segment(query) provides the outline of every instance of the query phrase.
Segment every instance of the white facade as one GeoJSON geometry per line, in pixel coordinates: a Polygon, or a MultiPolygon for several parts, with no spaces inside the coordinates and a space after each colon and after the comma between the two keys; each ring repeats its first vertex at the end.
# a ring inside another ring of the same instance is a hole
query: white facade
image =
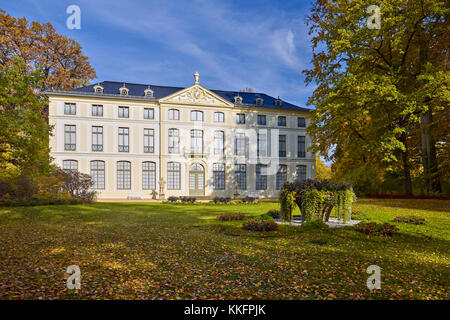
{"type": "Polygon", "coordinates": [[[191,87],[177,90],[167,96],[149,99],[139,96],[95,92],[89,93],[79,91],[49,92],[49,121],[54,127],[50,140],[51,154],[56,164],[67,167],[73,166],[80,171],[94,176],[99,199],[137,199],[166,198],[170,196],[221,197],[231,197],[238,193],[239,197],[256,196],[263,198],[278,198],[279,186],[285,180],[315,178],[315,157],[307,150],[311,142],[305,129],[309,121],[309,113],[303,109],[297,110],[250,105],[231,102],[196,83],[191,87]],[[144,116],[144,109],[152,109],[153,118],[147,120],[144,116]],[[245,114],[245,124],[238,124],[238,114],[245,114]],[[128,117],[118,117],[126,114],[126,108],[119,111],[119,107],[128,107],[128,117]],[[96,106],[102,106],[103,114],[98,115],[96,106]],[[302,118],[305,119],[305,127],[298,126],[302,118]],[[179,121],[176,117],[176,112],[168,110],[179,110],[179,121]],[[279,146],[285,140],[285,148],[279,146]],[[176,131],[180,140],[177,145],[176,131]]]}

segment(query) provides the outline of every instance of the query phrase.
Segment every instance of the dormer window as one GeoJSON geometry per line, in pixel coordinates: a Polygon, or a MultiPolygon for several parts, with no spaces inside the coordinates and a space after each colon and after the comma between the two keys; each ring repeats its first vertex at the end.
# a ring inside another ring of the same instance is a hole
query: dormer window
{"type": "Polygon", "coordinates": [[[96,85],[92,88],[94,88],[94,92],[97,94],[103,94],[104,88],[100,85],[96,85]]]}
{"type": "Polygon", "coordinates": [[[153,97],[153,92],[150,88],[149,86],[148,88],[144,90],[144,96],[147,97],[153,97]]]}
{"type": "Polygon", "coordinates": [[[235,96],[234,99],[236,105],[241,105],[242,103],[242,97],[240,96],[235,96]]]}
{"type": "Polygon", "coordinates": [[[258,106],[262,106],[263,104],[263,99],[261,98],[257,98],[256,101],[256,105],[258,106]]]}
{"type": "Polygon", "coordinates": [[[278,97],[275,101],[275,106],[280,107],[282,106],[282,100],[278,97]]]}
{"type": "Polygon", "coordinates": [[[119,91],[120,95],[127,96],[129,92],[129,89],[125,87],[125,84],[123,84],[123,85],[120,89],[119,87],[119,91]]]}

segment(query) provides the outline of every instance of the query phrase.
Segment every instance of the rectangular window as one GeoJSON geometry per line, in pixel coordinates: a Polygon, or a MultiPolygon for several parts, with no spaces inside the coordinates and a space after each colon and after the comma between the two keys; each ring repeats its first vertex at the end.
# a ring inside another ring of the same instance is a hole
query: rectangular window
{"type": "Polygon", "coordinates": [[[305,165],[299,165],[297,166],[296,167],[296,180],[299,181],[305,181],[306,179],[306,174],[307,166],[305,165]]]}
{"type": "Polygon", "coordinates": [[[223,155],[224,153],[224,132],[222,131],[215,131],[214,134],[214,154],[217,155],[223,155]]]}
{"type": "Polygon", "coordinates": [[[64,108],[64,114],[67,115],[76,115],[76,104],[74,103],[65,103],[64,108]]]}
{"type": "Polygon", "coordinates": [[[180,163],[174,162],[169,162],[168,165],[168,190],[179,190],[180,188],[180,163]]]}
{"type": "Polygon", "coordinates": [[[203,121],[203,112],[201,111],[191,111],[191,121],[203,121]]]}
{"type": "Polygon", "coordinates": [[[191,153],[194,154],[202,154],[203,152],[203,131],[201,130],[191,130],[191,153]]]}
{"type": "Polygon", "coordinates": [[[305,136],[298,136],[297,147],[298,154],[296,155],[300,158],[302,158],[306,157],[306,151],[305,140],[305,136]]]}
{"type": "Polygon", "coordinates": [[[76,150],[76,126],[74,125],[65,125],[65,133],[64,137],[65,141],[64,148],[66,151],[72,151],[76,150]]]}
{"type": "Polygon", "coordinates": [[[92,116],[103,117],[103,106],[101,105],[92,105],[92,116]]]}
{"type": "Polygon", "coordinates": [[[104,189],[105,187],[105,165],[103,161],[99,161],[95,160],[90,162],[90,166],[91,176],[93,180],[94,183],[92,187],[94,189],[104,189]]]}
{"type": "Polygon", "coordinates": [[[169,153],[179,153],[179,130],[177,129],[169,129],[168,134],[169,141],[167,142],[169,143],[168,150],[169,153]]]}
{"type": "Polygon", "coordinates": [[[265,157],[267,154],[267,138],[266,134],[262,134],[258,133],[257,136],[257,156],[260,156],[265,157]]]}
{"type": "Polygon", "coordinates": [[[281,190],[284,184],[287,180],[287,166],[285,165],[280,165],[276,176],[276,188],[277,190],[281,190]]]}
{"type": "Polygon", "coordinates": [[[143,190],[155,190],[156,188],[156,164],[153,162],[143,162],[142,171],[143,190]]]}
{"type": "Polygon", "coordinates": [[[279,157],[286,157],[286,135],[279,135],[279,157]]]}
{"type": "Polygon", "coordinates": [[[144,108],[144,119],[154,119],[154,109],[152,108],[144,108]]]}
{"type": "Polygon", "coordinates": [[[258,115],[257,118],[257,124],[260,125],[266,125],[266,115],[258,115]]]}
{"type": "Polygon", "coordinates": [[[246,165],[244,164],[236,164],[235,167],[235,179],[237,183],[237,186],[239,190],[246,190],[246,165]]]}
{"type": "Polygon", "coordinates": [[[179,120],[179,110],[175,109],[169,109],[169,120],[179,120]]]}
{"type": "Polygon", "coordinates": [[[298,126],[299,127],[303,128],[306,127],[306,125],[305,118],[301,117],[299,117],[297,118],[298,126]]]}
{"type": "Polygon", "coordinates": [[[129,152],[129,128],[119,127],[119,152],[129,152]]]}
{"type": "Polygon", "coordinates": [[[214,121],[217,122],[224,122],[224,113],[220,112],[215,112],[214,115],[214,121]]]}
{"type": "Polygon", "coordinates": [[[245,124],[245,114],[237,114],[237,124],[245,124]]]}
{"type": "Polygon", "coordinates": [[[126,107],[120,106],[119,109],[118,117],[121,118],[129,118],[129,107],[126,107]]]}
{"type": "Polygon", "coordinates": [[[267,188],[267,166],[265,165],[256,165],[256,190],[266,190],[267,188]]]}
{"type": "Polygon", "coordinates": [[[103,127],[99,126],[93,126],[92,129],[92,151],[103,151],[103,127]]]}
{"type": "Polygon", "coordinates": [[[117,189],[122,190],[127,190],[131,189],[131,163],[127,161],[119,161],[117,164],[117,189]]]}
{"type": "Polygon", "coordinates": [[[74,171],[78,170],[78,161],[74,160],[64,160],[63,163],[63,169],[68,170],[72,170],[74,171]]]}
{"type": "Polygon", "coordinates": [[[284,126],[285,128],[286,124],[286,117],[284,116],[279,116],[278,119],[278,126],[284,126]]]}
{"type": "Polygon", "coordinates": [[[214,164],[213,165],[213,188],[216,190],[224,190],[225,188],[225,164],[216,163],[214,164]]]}
{"type": "Polygon", "coordinates": [[[237,133],[235,137],[235,154],[239,156],[245,156],[246,152],[246,141],[245,134],[243,133],[237,133]]]}
{"type": "Polygon", "coordinates": [[[153,153],[154,151],[154,129],[144,129],[144,153],[153,153]]]}

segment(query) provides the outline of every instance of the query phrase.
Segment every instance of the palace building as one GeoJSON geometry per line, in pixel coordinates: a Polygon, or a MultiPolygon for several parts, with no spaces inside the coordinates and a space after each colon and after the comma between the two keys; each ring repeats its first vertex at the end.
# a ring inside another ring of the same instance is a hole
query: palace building
{"type": "Polygon", "coordinates": [[[125,83],[106,81],[68,91],[54,91],[46,92],[49,98],[49,122],[54,127],[50,140],[51,156],[56,164],[66,169],[76,170],[92,175],[99,199],[164,199],[170,196],[219,197],[243,197],[276,198],[284,182],[315,177],[315,156],[307,150],[311,140],[305,130],[309,120],[309,110],[262,93],[210,90],[199,84],[199,76],[196,72],[193,85],[188,88],[125,83]]]}

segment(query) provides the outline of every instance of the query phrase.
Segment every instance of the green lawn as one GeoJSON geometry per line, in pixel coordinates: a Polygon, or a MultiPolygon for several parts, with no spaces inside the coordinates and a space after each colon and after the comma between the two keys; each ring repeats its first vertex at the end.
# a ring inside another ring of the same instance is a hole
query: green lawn
{"type": "Polygon", "coordinates": [[[82,205],[0,208],[0,299],[13,299],[65,298],[74,299],[221,299],[407,299],[449,299],[449,281],[450,201],[426,200],[394,200],[360,199],[354,205],[354,210],[363,212],[363,218],[379,222],[391,222],[396,215],[418,215],[427,219],[427,225],[412,226],[399,223],[400,233],[391,238],[367,236],[357,232],[351,227],[321,231],[304,231],[300,228],[282,225],[279,231],[266,233],[249,232],[241,229],[242,222],[218,222],[215,217],[220,213],[241,211],[249,215],[259,215],[272,208],[278,208],[278,203],[266,203],[251,205],[212,205],[208,204],[180,205],[152,203],[100,203],[82,205]],[[371,292],[366,288],[366,268],[373,264],[382,267],[382,289],[371,292]],[[81,290],[67,290],[63,276],[68,265],[79,265],[81,269],[81,290]]]}

